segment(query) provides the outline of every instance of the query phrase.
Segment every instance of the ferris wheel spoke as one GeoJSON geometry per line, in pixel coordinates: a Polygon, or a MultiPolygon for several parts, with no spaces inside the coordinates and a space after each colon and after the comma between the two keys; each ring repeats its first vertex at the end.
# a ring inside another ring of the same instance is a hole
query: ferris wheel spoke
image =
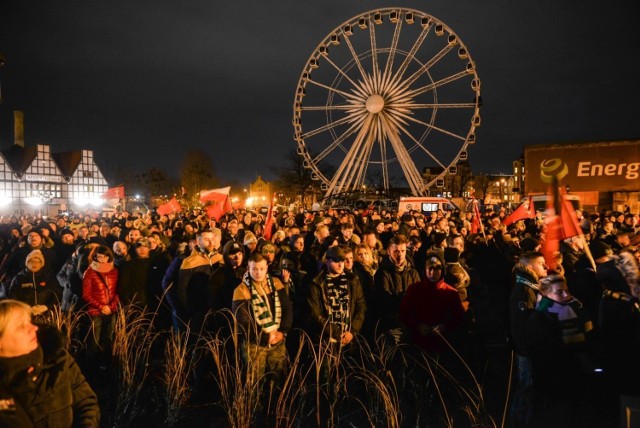
{"type": "Polygon", "coordinates": [[[361,187],[364,181],[364,177],[368,166],[368,160],[370,156],[375,134],[375,125],[371,126],[363,143],[359,149],[359,153],[354,154],[354,162],[350,169],[350,172],[347,178],[345,188],[355,190],[361,187]]]}
{"type": "Polygon", "coordinates": [[[352,85],[353,89],[357,91],[359,95],[364,96],[365,96],[365,92],[362,91],[361,85],[357,83],[349,76],[338,66],[327,56],[325,56],[324,59],[340,74],[352,85]]]}
{"type": "Polygon", "coordinates": [[[341,111],[347,111],[352,110],[358,106],[350,105],[329,105],[327,106],[301,106],[300,109],[302,111],[324,111],[328,110],[341,111]]]}
{"type": "Polygon", "coordinates": [[[412,60],[414,60],[417,52],[420,47],[428,35],[432,26],[430,25],[423,28],[420,34],[417,38],[410,51],[408,52],[400,66],[396,72],[393,81],[398,83],[402,78],[412,60]]]}
{"type": "Polygon", "coordinates": [[[381,121],[383,130],[393,149],[396,155],[399,159],[401,168],[414,194],[417,194],[422,186],[423,181],[415,165],[405,147],[399,138],[398,133],[394,126],[383,117],[381,121]]]}
{"type": "Polygon", "coordinates": [[[434,130],[450,136],[459,140],[466,141],[466,136],[461,136],[429,123],[420,120],[410,115],[396,111],[392,114],[400,116],[410,121],[430,128],[434,130]]]}
{"type": "Polygon", "coordinates": [[[347,100],[357,100],[357,97],[352,94],[342,91],[327,85],[321,83],[311,79],[310,78],[307,82],[330,91],[332,93],[341,95],[347,100]]]}
{"type": "Polygon", "coordinates": [[[424,86],[407,92],[409,94],[412,96],[417,96],[424,93],[447,84],[465,77],[470,74],[465,70],[454,74],[448,77],[424,86]]]}
{"type": "Polygon", "coordinates": [[[428,103],[424,104],[404,103],[400,103],[398,104],[394,103],[388,105],[395,110],[406,111],[417,109],[450,109],[471,108],[475,108],[475,103],[428,103]]]}
{"type": "MultiPolygon", "coordinates": [[[[340,165],[330,185],[329,192],[337,187],[341,190],[345,188],[346,178],[356,158],[355,155],[358,152],[363,141],[368,132],[371,120],[371,115],[368,115],[363,125],[355,139],[353,144],[350,148],[340,165]]],[[[331,193],[327,193],[328,196],[331,193]]]]}
{"type": "Polygon", "coordinates": [[[368,22],[370,40],[371,50],[372,72],[373,79],[374,85],[374,92],[378,93],[380,88],[379,83],[379,71],[378,62],[377,45],[375,33],[375,23],[371,19],[371,15],[368,18],[369,24],[368,22]]]}
{"type": "Polygon", "coordinates": [[[363,67],[359,57],[354,48],[348,36],[342,31],[343,37],[348,48],[357,67],[360,72],[361,76],[363,80],[363,86],[368,87],[369,91],[371,89],[368,84],[368,76],[363,67]]]}
{"type": "Polygon", "coordinates": [[[386,150],[387,146],[382,130],[382,118],[378,116],[378,125],[379,131],[378,138],[379,146],[380,150],[382,175],[383,185],[385,189],[389,188],[389,178],[388,163],[387,154],[386,150]]]}
{"type": "Polygon", "coordinates": [[[441,59],[449,52],[450,52],[454,45],[447,45],[442,49],[421,67],[411,76],[406,80],[405,86],[408,87],[412,84],[429,69],[441,59]]]}
{"type": "Polygon", "coordinates": [[[337,138],[319,154],[313,158],[313,162],[317,163],[324,159],[327,156],[336,148],[340,145],[349,137],[355,133],[358,129],[358,128],[366,118],[366,115],[364,115],[355,122],[342,134],[337,138]]]}
{"type": "Polygon", "coordinates": [[[319,128],[317,128],[306,133],[301,136],[303,140],[341,125],[348,123],[353,120],[353,116],[346,116],[341,119],[327,124],[319,128]]]}
{"type": "Polygon", "coordinates": [[[422,138],[419,140],[413,136],[409,130],[400,122],[396,118],[389,116],[387,116],[388,121],[394,125],[398,131],[400,131],[406,135],[415,145],[415,147],[418,147],[434,161],[439,165],[445,168],[441,161],[435,156],[424,146],[423,141],[426,135],[424,133],[422,138]]]}
{"type": "Polygon", "coordinates": [[[392,40],[389,50],[389,53],[383,74],[383,82],[388,85],[388,79],[390,79],[391,75],[392,66],[394,61],[399,39],[403,21],[403,16],[400,16],[396,23],[392,40]]]}

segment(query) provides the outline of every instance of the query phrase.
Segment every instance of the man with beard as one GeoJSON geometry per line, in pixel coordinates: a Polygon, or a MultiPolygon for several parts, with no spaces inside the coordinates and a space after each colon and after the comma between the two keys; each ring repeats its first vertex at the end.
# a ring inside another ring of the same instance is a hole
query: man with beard
{"type": "Polygon", "coordinates": [[[181,265],[178,275],[178,283],[177,294],[181,305],[185,312],[186,322],[191,322],[191,330],[198,331],[204,324],[206,315],[214,306],[215,298],[222,283],[217,276],[222,274],[223,256],[219,252],[221,237],[221,229],[214,228],[210,230],[198,232],[197,238],[197,246],[189,256],[185,258],[181,265]]]}

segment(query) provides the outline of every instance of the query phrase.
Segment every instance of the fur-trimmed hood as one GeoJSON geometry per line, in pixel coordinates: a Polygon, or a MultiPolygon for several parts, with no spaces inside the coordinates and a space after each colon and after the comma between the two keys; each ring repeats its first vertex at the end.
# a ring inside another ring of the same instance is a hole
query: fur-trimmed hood
{"type": "Polygon", "coordinates": [[[623,252],[618,255],[612,257],[615,266],[627,283],[629,287],[630,293],[633,297],[640,298],[640,275],[637,263],[632,254],[627,252],[623,252]]]}

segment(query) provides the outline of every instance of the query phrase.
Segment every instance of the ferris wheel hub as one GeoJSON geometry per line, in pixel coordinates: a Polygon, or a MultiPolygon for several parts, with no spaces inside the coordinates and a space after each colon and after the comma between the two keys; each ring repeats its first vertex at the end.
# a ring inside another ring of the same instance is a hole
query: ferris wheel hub
{"type": "Polygon", "coordinates": [[[369,97],[366,102],[366,108],[370,113],[375,114],[380,112],[384,107],[385,102],[382,96],[375,94],[369,97]]]}

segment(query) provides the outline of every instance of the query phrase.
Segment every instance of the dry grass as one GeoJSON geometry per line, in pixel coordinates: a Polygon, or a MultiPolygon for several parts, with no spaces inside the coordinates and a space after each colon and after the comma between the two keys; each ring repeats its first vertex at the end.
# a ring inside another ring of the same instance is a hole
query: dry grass
{"type": "Polygon", "coordinates": [[[166,390],[165,396],[167,408],[165,422],[167,426],[174,426],[178,421],[183,409],[185,408],[190,398],[189,377],[192,367],[192,359],[188,357],[190,352],[189,339],[190,330],[188,329],[184,332],[172,332],[165,344],[164,356],[165,358],[164,382],[166,390]]]}
{"type": "MultiPolygon", "coordinates": [[[[263,415],[267,426],[290,428],[302,426],[382,426],[396,428],[402,426],[418,426],[426,423],[433,426],[496,426],[485,408],[483,389],[461,356],[450,347],[457,364],[454,370],[441,359],[417,350],[409,345],[390,345],[381,338],[371,345],[357,335],[349,347],[315,343],[304,331],[290,356],[288,374],[277,388],[266,388],[264,379],[251,378],[253,361],[243,361],[243,347],[235,320],[231,314],[226,314],[230,326],[220,331],[231,335],[187,331],[168,334],[163,350],[161,394],[167,407],[163,425],[174,426],[180,423],[185,410],[191,406],[191,378],[196,360],[192,357],[205,352],[212,362],[206,367],[213,373],[211,389],[216,391],[215,402],[224,412],[225,426],[244,428],[253,425],[257,414],[263,415]]],[[[158,336],[152,327],[154,314],[130,305],[121,307],[116,316],[113,356],[116,368],[111,426],[131,426],[139,415],[145,417],[159,410],[150,405],[145,387],[149,386],[151,349],[158,336]]],[[[79,314],[56,311],[52,316],[52,323],[64,330],[69,338],[78,327],[79,314]]]]}
{"type": "Polygon", "coordinates": [[[133,305],[121,306],[116,315],[115,331],[113,347],[113,358],[117,365],[118,381],[114,417],[114,424],[118,426],[128,426],[133,419],[138,416],[144,407],[139,400],[149,373],[149,358],[151,349],[157,335],[153,330],[151,314],[133,305]]]}
{"type": "Polygon", "coordinates": [[[62,310],[60,305],[56,304],[52,309],[47,312],[47,322],[55,326],[58,330],[62,332],[65,338],[65,348],[68,352],[71,349],[78,349],[84,347],[87,338],[79,338],[74,336],[80,329],[79,327],[84,318],[88,317],[85,312],[80,312],[71,310],[67,311],[62,310]]]}

